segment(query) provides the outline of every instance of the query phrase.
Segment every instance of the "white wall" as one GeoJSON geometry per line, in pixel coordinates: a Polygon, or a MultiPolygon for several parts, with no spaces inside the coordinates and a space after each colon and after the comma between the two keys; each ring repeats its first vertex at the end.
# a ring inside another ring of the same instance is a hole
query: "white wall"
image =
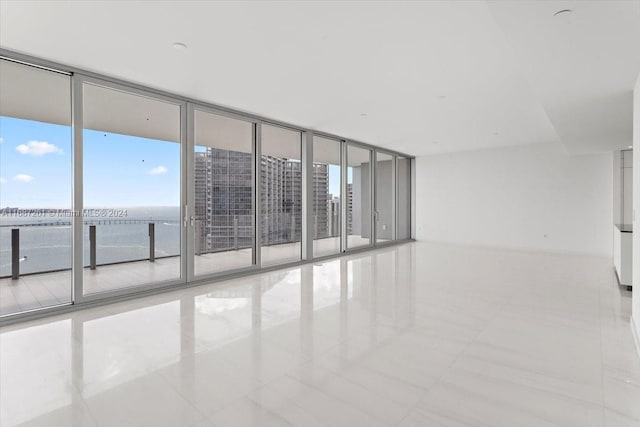
{"type": "Polygon", "coordinates": [[[621,152],[623,156],[622,179],[622,223],[627,224],[631,224],[633,221],[633,157],[633,150],[625,150],[621,152]]]}
{"type": "Polygon", "coordinates": [[[632,281],[633,285],[632,302],[632,320],[634,328],[636,343],[640,356],[640,154],[640,114],[640,74],[636,83],[634,92],[633,115],[634,120],[633,131],[633,144],[634,148],[633,171],[633,228],[633,252],[632,281]]]}
{"type": "Polygon", "coordinates": [[[622,151],[613,151],[613,224],[623,224],[623,218],[622,193],[623,191],[622,181],[623,173],[623,158],[622,151]]]}
{"type": "Polygon", "coordinates": [[[421,157],[416,160],[416,236],[418,240],[429,240],[473,245],[559,252],[594,254],[612,256],[613,186],[613,153],[569,157],[561,146],[551,144],[534,145],[421,157]]]}

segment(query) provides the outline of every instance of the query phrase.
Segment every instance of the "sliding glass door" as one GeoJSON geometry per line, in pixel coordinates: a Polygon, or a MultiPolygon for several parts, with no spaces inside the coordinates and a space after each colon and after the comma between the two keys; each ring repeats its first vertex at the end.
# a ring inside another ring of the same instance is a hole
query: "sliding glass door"
{"type": "Polygon", "coordinates": [[[193,251],[193,277],[198,277],[252,267],[256,264],[255,247],[255,123],[215,113],[200,107],[195,107],[191,115],[193,122],[193,147],[190,151],[193,163],[189,170],[191,191],[189,227],[191,240],[189,244],[193,251]]]}
{"type": "Polygon", "coordinates": [[[181,231],[181,105],[127,88],[88,80],[82,84],[83,119],[82,146],[83,184],[83,255],[84,263],[83,294],[111,293],[126,288],[161,285],[179,281],[182,275],[181,231]]]}
{"type": "Polygon", "coordinates": [[[261,208],[260,214],[261,232],[260,248],[261,252],[261,265],[265,266],[297,261],[301,260],[302,222],[302,174],[301,151],[302,136],[301,132],[278,126],[263,124],[261,128],[261,145],[260,186],[261,208]]]}
{"type": "Polygon", "coordinates": [[[399,240],[411,239],[411,159],[404,157],[397,157],[397,224],[397,230],[396,239],[399,240]]]}
{"type": "Polygon", "coordinates": [[[128,84],[115,83],[107,77],[89,77],[80,72],[68,73],[1,57],[0,62],[0,317],[66,304],[77,304],[256,270],[310,259],[411,238],[411,159],[393,152],[262,119],[128,84]]]}
{"type": "Polygon", "coordinates": [[[347,146],[347,180],[346,189],[347,193],[345,198],[346,206],[346,222],[347,248],[351,249],[359,247],[368,246],[372,244],[372,175],[371,166],[372,150],[356,145],[349,143],[347,146]]]}
{"type": "Polygon", "coordinates": [[[341,141],[315,136],[313,140],[313,202],[313,256],[317,257],[340,253],[341,249],[341,205],[342,201],[341,186],[341,141]]]}
{"type": "Polygon", "coordinates": [[[72,302],[71,270],[72,264],[72,170],[71,83],[69,75],[29,66],[0,58],[0,317],[72,302]]]}
{"type": "Polygon", "coordinates": [[[376,244],[385,243],[394,240],[395,214],[395,171],[394,158],[392,155],[376,151],[375,174],[375,210],[374,214],[375,226],[376,244]]]}

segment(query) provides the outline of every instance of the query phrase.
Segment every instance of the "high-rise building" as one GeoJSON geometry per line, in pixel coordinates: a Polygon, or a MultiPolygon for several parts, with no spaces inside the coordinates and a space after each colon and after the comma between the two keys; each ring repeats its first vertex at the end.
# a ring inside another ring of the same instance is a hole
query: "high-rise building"
{"type": "MultiPolygon", "coordinates": [[[[252,228],[253,215],[252,192],[252,157],[250,153],[237,152],[208,147],[205,151],[195,152],[195,201],[196,223],[196,254],[251,247],[253,243],[252,228]]],[[[262,242],[266,245],[301,241],[302,232],[302,177],[301,162],[294,160],[262,155],[260,172],[262,185],[260,191],[263,196],[261,208],[262,242]]],[[[319,238],[339,235],[339,198],[334,198],[329,192],[329,170],[327,164],[315,163],[313,169],[313,195],[315,236],[319,238]]]]}
{"type": "Polygon", "coordinates": [[[206,151],[195,153],[195,200],[196,222],[196,253],[202,253],[239,248],[251,247],[253,243],[252,228],[253,220],[252,185],[253,179],[251,154],[207,147],[206,151]]]}
{"type": "Polygon", "coordinates": [[[331,230],[329,226],[329,219],[330,203],[332,196],[329,192],[329,172],[328,165],[323,163],[313,163],[313,201],[314,223],[314,238],[321,238],[331,236],[331,230]]]}
{"type": "Polygon", "coordinates": [[[261,176],[261,185],[262,203],[261,207],[262,229],[262,244],[267,245],[300,241],[301,237],[302,189],[302,174],[300,162],[283,158],[268,156],[262,156],[260,172],[261,176]]]}

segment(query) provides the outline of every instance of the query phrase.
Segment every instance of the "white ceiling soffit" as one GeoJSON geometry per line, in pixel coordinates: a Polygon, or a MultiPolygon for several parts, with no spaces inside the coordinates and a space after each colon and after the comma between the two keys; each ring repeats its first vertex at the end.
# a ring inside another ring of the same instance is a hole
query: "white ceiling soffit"
{"type": "Polygon", "coordinates": [[[518,66],[532,86],[566,148],[570,153],[577,154],[608,151],[625,148],[632,144],[632,103],[633,87],[640,70],[640,1],[488,1],[489,8],[513,49],[518,66]],[[553,15],[566,9],[572,12],[553,15]]]}
{"type": "Polygon", "coordinates": [[[636,56],[627,39],[637,2],[571,2],[572,19],[587,21],[558,32],[549,10],[562,8],[565,2],[359,2],[242,2],[158,1],[115,2],[1,1],[0,6],[0,43],[3,47],[172,92],[415,155],[537,143],[565,142],[575,152],[604,149],[593,141],[623,140],[629,124],[620,100],[631,92],[625,76],[639,71],[633,60],[620,61],[620,55],[636,56]],[[569,40],[581,55],[545,55],[545,50],[561,47],[569,40]],[[187,44],[186,51],[172,48],[174,41],[187,44]],[[598,11],[609,4],[620,13],[598,11]],[[602,58],[602,66],[589,56],[602,58]],[[600,52],[610,46],[615,52],[600,52]],[[581,143],[584,150],[573,149],[581,143]]]}
{"type": "Polygon", "coordinates": [[[136,95],[90,84],[85,84],[83,90],[83,123],[85,128],[98,131],[107,132],[173,142],[180,142],[180,106],[155,99],[136,95]]]}
{"type": "Polygon", "coordinates": [[[253,149],[253,123],[245,121],[214,114],[196,109],[195,112],[195,145],[200,146],[206,146],[220,149],[247,153],[251,153],[253,149]]]}
{"type": "Polygon", "coordinates": [[[359,166],[366,163],[370,163],[371,150],[360,148],[361,147],[348,146],[347,153],[347,162],[348,166],[352,166],[354,167],[359,166]]]}
{"type": "Polygon", "coordinates": [[[261,149],[262,155],[299,160],[301,159],[301,150],[302,132],[295,131],[278,126],[267,125],[263,125],[261,129],[261,149]]]}
{"type": "Polygon", "coordinates": [[[71,107],[70,96],[71,82],[69,76],[57,73],[52,73],[44,70],[7,61],[0,60],[0,115],[9,117],[33,120],[69,126],[71,122],[71,107]]]}
{"type": "Polygon", "coordinates": [[[336,165],[340,165],[341,153],[340,141],[317,136],[314,136],[313,141],[313,154],[314,162],[319,162],[336,165]]]}

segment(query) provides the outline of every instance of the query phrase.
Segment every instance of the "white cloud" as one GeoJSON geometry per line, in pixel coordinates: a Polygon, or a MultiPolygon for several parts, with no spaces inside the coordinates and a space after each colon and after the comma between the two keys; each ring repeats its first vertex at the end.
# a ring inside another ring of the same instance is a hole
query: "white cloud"
{"type": "Polygon", "coordinates": [[[2,137],[0,137],[0,143],[1,145],[4,141],[2,137]]]}
{"type": "Polygon", "coordinates": [[[55,145],[45,141],[37,141],[33,140],[35,141],[30,141],[25,144],[21,144],[16,147],[17,151],[22,154],[36,156],[41,156],[50,153],[55,153],[62,154],[62,150],[55,145]]]}
{"type": "Polygon", "coordinates": [[[30,182],[35,178],[31,176],[26,174],[18,174],[13,177],[13,180],[19,182],[26,183],[30,182]]]}
{"type": "Polygon", "coordinates": [[[148,174],[153,175],[157,175],[164,174],[168,172],[168,169],[164,166],[159,166],[152,169],[148,172],[148,174]]]}
{"type": "Polygon", "coordinates": [[[0,177],[0,184],[3,184],[7,182],[5,178],[4,177],[0,177]]]}

